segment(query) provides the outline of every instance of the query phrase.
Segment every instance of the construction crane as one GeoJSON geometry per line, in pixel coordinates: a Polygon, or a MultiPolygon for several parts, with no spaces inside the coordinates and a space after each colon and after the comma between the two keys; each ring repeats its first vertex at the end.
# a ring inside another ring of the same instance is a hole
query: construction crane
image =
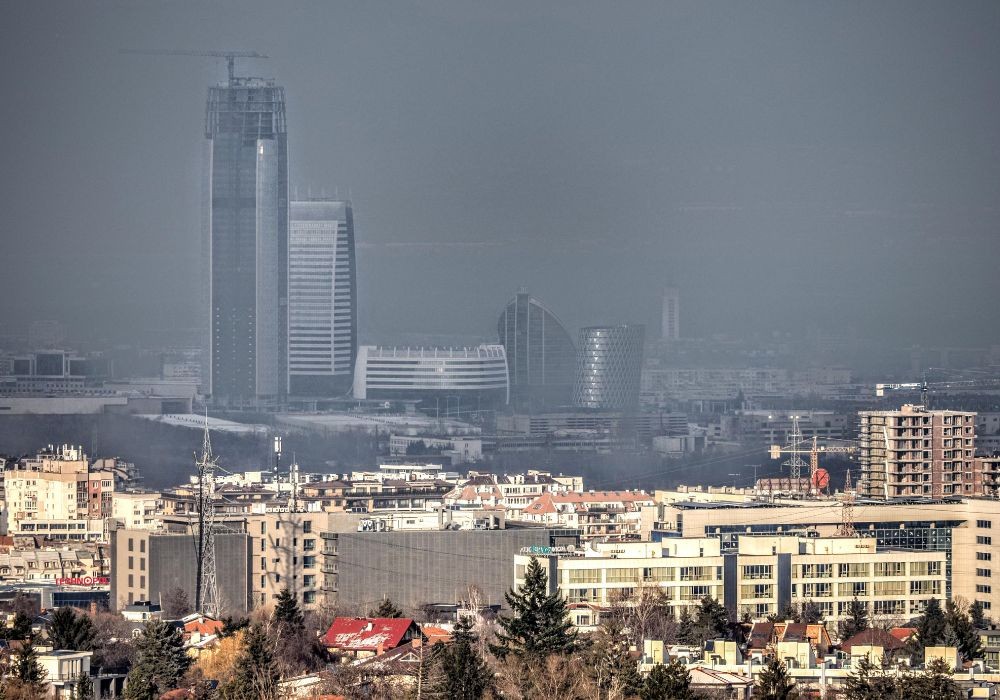
{"type": "Polygon", "coordinates": [[[809,471],[809,493],[814,496],[818,494],[821,489],[829,485],[819,485],[819,454],[824,453],[850,454],[857,451],[857,447],[852,445],[837,446],[827,445],[819,445],[817,436],[813,436],[810,442],[803,438],[798,416],[792,416],[792,429],[789,435],[788,445],[782,446],[772,444],[769,451],[771,459],[780,459],[782,455],[789,455],[789,459],[781,464],[789,468],[790,485],[795,489],[800,482],[802,470],[807,464],[802,455],[809,455],[808,467],[809,471]]]}
{"type": "Polygon", "coordinates": [[[947,389],[951,388],[962,389],[991,388],[1000,388],[1000,378],[989,372],[982,372],[981,374],[989,375],[975,378],[948,380],[929,382],[926,375],[933,372],[966,375],[970,373],[980,373],[975,370],[949,370],[941,368],[927,368],[923,381],[917,382],[893,383],[875,383],[875,397],[884,397],[887,392],[906,392],[919,391],[921,395],[921,404],[929,409],[929,392],[933,389],[947,389]]]}
{"type": "Polygon", "coordinates": [[[235,79],[235,58],[269,59],[269,56],[253,51],[176,50],[166,49],[120,49],[118,53],[127,54],[150,55],[179,56],[192,56],[225,58],[227,62],[229,84],[233,83],[235,79]]]}

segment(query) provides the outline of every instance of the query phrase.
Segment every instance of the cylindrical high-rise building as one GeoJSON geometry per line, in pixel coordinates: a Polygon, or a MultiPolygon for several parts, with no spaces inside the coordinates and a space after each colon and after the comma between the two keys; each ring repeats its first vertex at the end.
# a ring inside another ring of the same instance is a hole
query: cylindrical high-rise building
{"type": "Polygon", "coordinates": [[[215,401],[228,405],[247,405],[274,400],[284,395],[287,387],[287,307],[288,227],[287,144],[284,89],[269,79],[231,77],[227,83],[209,88],[206,116],[206,200],[205,243],[209,311],[206,389],[215,401]]]}
{"type": "Polygon", "coordinates": [[[620,325],[581,328],[579,342],[578,368],[573,397],[575,406],[579,408],[603,410],[627,411],[637,408],[639,401],[640,382],[644,337],[644,325],[620,325]]]}
{"type": "Polygon", "coordinates": [[[571,400],[576,362],[576,350],[569,334],[554,314],[528,293],[521,292],[508,302],[498,320],[498,339],[506,350],[510,379],[510,404],[518,411],[533,410],[568,406],[571,400]]]}

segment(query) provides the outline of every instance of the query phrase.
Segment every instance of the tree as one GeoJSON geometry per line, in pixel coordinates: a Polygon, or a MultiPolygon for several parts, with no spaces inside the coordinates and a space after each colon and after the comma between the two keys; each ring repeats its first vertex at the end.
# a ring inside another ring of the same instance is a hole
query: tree
{"type": "Polygon", "coordinates": [[[697,697],[690,687],[690,676],[684,664],[677,659],[673,659],[667,664],[657,664],[648,674],[639,692],[640,700],[692,700],[697,697]]]}
{"type": "Polygon", "coordinates": [[[491,645],[492,652],[502,659],[511,654],[519,657],[538,658],[555,653],[561,654],[570,653],[579,648],[576,633],[568,618],[565,600],[558,593],[548,594],[547,576],[534,556],[526,569],[524,583],[516,589],[510,589],[504,596],[513,615],[498,617],[500,628],[497,634],[497,644],[491,645]]]}
{"type": "Polygon", "coordinates": [[[797,695],[784,663],[774,658],[763,668],[757,679],[754,696],[756,700],[795,700],[797,695]]]}
{"type": "Polygon", "coordinates": [[[884,669],[872,663],[867,655],[859,661],[856,672],[849,675],[845,681],[844,694],[844,700],[883,700],[896,696],[897,690],[895,679],[886,675],[884,669]]]}
{"type": "Polygon", "coordinates": [[[694,642],[703,644],[707,639],[724,638],[729,638],[729,618],[727,609],[713,597],[705,595],[696,611],[694,630],[694,642]]]}
{"type": "Polygon", "coordinates": [[[920,647],[934,646],[943,640],[947,622],[939,601],[935,598],[930,598],[927,603],[924,613],[919,620],[917,627],[917,636],[920,647]]]}
{"type": "Polygon", "coordinates": [[[72,700],[94,700],[94,687],[92,679],[87,673],[82,672],[76,676],[73,692],[72,700]]]}
{"type": "Polygon", "coordinates": [[[949,646],[957,646],[964,659],[969,660],[982,657],[983,651],[979,635],[967,611],[968,606],[963,599],[953,600],[947,601],[945,614],[946,626],[952,631],[953,637],[947,640],[949,646]]]}
{"type": "Polygon", "coordinates": [[[5,635],[8,640],[21,640],[28,639],[32,633],[32,617],[30,617],[22,610],[17,610],[10,627],[5,630],[5,635]]]}
{"type": "Polygon", "coordinates": [[[277,624],[279,631],[279,635],[287,632],[296,632],[304,629],[304,618],[295,597],[288,588],[284,588],[279,594],[277,603],[273,612],[273,620],[277,624]]]}
{"type": "Polygon", "coordinates": [[[434,663],[438,664],[440,671],[437,682],[429,684],[431,693],[444,698],[459,700],[480,700],[493,685],[493,673],[476,651],[476,636],[472,628],[472,622],[463,617],[455,626],[451,643],[446,645],[435,645],[441,649],[433,648],[434,663]]]}
{"type": "Polygon", "coordinates": [[[218,681],[222,685],[230,682],[235,675],[237,664],[242,654],[243,642],[243,631],[220,638],[214,653],[200,655],[195,665],[202,678],[218,681]]]}
{"type": "Polygon", "coordinates": [[[193,612],[193,606],[186,590],[179,586],[175,586],[162,594],[160,600],[162,615],[167,619],[179,619],[193,612]]]}
{"type": "Polygon", "coordinates": [[[971,621],[975,628],[980,629],[985,629],[988,625],[982,601],[976,600],[969,608],[969,613],[971,621]]]}
{"type": "Polygon", "coordinates": [[[960,697],[964,697],[952,677],[952,670],[943,659],[937,658],[930,662],[923,673],[904,676],[900,685],[900,695],[905,698],[918,698],[922,700],[955,700],[960,697]]]}
{"type": "Polygon", "coordinates": [[[685,644],[692,644],[696,642],[695,623],[688,606],[685,606],[681,612],[678,625],[677,638],[678,642],[685,644]]]}
{"type": "Polygon", "coordinates": [[[222,619],[223,625],[219,635],[222,638],[232,636],[246,629],[250,626],[250,621],[248,617],[238,617],[228,616],[222,619]]]}
{"type": "Polygon", "coordinates": [[[395,606],[388,596],[384,596],[382,600],[376,608],[372,611],[371,616],[375,618],[401,618],[403,615],[403,611],[395,606]]]}
{"type": "Polygon", "coordinates": [[[274,700],[278,695],[278,682],[280,678],[274,658],[270,650],[270,644],[266,633],[261,625],[255,623],[244,634],[242,652],[237,663],[233,679],[222,688],[221,695],[224,700],[274,700]]]}
{"type": "Polygon", "coordinates": [[[821,622],[823,618],[822,610],[813,600],[806,600],[800,604],[796,618],[797,622],[808,624],[817,624],[821,622]]]}
{"type": "Polygon", "coordinates": [[[186,653],[183,640],[178,630],[161,620],[152,620],[146,623],[141,636],[136,643],[137,658],[127,678],[125,693],[126,700],[153,700],[167,691],[178,687],[181,678],[192,664],[192,660],[186,653]]]}
{"type": "Polygon", "coordinates": [[[20,646],[13,655],[0,677],[0,698],[7,700],[42,700],[48,696],[45,680],[46,672],[39,664],[33,638],[28,637],[20,646]]]}
{"type": "Polygon", "coordinates": [[[92,651],[96,634],[92,620],[85,614],[76,612],[72,607],[65,606],[56,609],[52,614],[47,626],[46,631],[50,645],[57,650],[92,651]]]}
{"type": "Polygon", "coordinates": [[[93,646],[92,668],[99,669],[109,673],[126,673],[130,668],[135,651],[130,624],[119,615],[104,611],[100,611],[91,617],[95,635],[93,646]]]}
{"type": "Polygon", "coordinates": [[[590,667],[595,683],[601,692],[601,697],[610,699],[635,696],[642,685],[642,679],[639,674],[637,660],[631,656],[629,638],[625,633],[620,619],[611,615],[605,621],[594,640],[590,652],[590,667]]]}
{"type": "Polygon", "coordinates": [[[838,626],[838,634],[841,640],[846,640],[863,631],[867,630],[870,626],[867,606],[856,597],[848,604],[847,618],[841,621],[838,626]]]}

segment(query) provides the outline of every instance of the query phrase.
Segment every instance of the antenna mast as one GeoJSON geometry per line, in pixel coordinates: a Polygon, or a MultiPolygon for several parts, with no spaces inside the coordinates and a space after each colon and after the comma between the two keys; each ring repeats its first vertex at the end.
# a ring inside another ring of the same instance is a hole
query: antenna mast
{"type": "Polygon", "coordinates": [[[197,462],[198,474],[198,499],[197,504],[198,526],[196,584],[196,596],[195,607],[198,612],[218,618],[221,612],[217,580],[215,541],[214,507],[216,458],[212,454],[208,422],[208,416],[206,411],[202,453],[197,462]]]}

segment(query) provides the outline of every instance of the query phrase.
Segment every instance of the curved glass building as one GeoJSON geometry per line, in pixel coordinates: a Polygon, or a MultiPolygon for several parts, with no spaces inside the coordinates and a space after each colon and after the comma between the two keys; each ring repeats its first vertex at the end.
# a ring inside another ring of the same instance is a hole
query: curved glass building
{"type": "Polygon", "coordinates": [[[638,407],[644,336],[644,325],[618,325],[581,328],[579,341],[580,347],[577,374],[573,395],[574,405],[579,408],[603,410],[632,410],[638,407]]]}
{"type": "Polygon", "coordinates": [[[556,316],[539,301],[523,290],[507,303],[498,320],[498,340],[506,348],[510,387],[510,403],[515,411],[544,409],[570,405],[571,400],[576,363],[576,350],[570,335],[556,316]]]}

